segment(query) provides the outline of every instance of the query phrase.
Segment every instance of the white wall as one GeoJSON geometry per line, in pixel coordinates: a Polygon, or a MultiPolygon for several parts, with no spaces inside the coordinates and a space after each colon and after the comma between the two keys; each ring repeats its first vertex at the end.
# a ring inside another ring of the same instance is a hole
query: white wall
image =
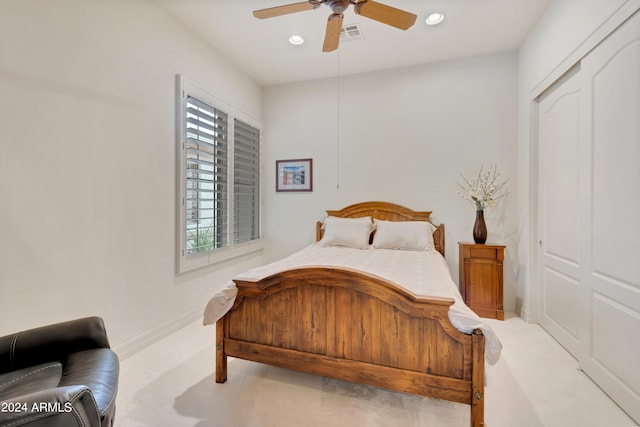
{"type": "Polygon", "coordinates": [[[458,277],[458,241],[472,241],[471,231],[475,217],[475,207],[456,195],[459,173],[473,176],[481,165],[497,164],[510,180],[511,195],[486,213],[490,241],[509,245],[505,267],[505,309],[515,309],[516,242],[517,230],[515,197],[516,183],[517,66],[515,53],[505,53],[375,73],[269,87],[263,90],[266,195],[265,212],[266,262],[284,256],[314,241],[314,222],[323,218],[325,209],[338,209],[352,203],[370,200],[383,200],[402,204],[417,210],[433,210],[433,222],[446,224],[446,255],[454,280],[458,277]],[[310,193],[275,193],[275,160],[311,157],[314,162],[314,191],[310,193]]]}
{"type": "Polygon", "coordinates": [[[533,282],[534,273],[530,268],[536,249],[535,235],[536,219],[532,215],[533,200],[536,196],[532,178],[532,153],[536,152],[532,144],[532,101],[546,87],[558,78],[583,56],[614,26],[637,9],[640,2],[636,0],[553,0],[518,52],[518,159],[517,163],[518,177],[518,215],[520,226],[519,244],[518,248],[521,265],[517,279],[516,301],[523,318],[535,321],[535,299],[537,284],[533,282]]]}
{"type": "Polygon", "coordinates": [[[260,263],[260,254],[180,276],[175,273],[176,198],[175,75],[180,74],[251,115],[261,117],[261,88],[151,1],[2,0],[0,8],[0,335],[29,327],[86,315],[104,316],[113,346],[132,346],[179,323],[196,318],[212,293],[238,272],[260,263]]]}

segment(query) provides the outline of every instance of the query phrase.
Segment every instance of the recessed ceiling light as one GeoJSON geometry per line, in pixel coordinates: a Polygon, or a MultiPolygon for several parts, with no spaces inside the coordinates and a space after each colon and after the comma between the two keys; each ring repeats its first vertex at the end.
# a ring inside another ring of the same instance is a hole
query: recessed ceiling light
{"type": "Polygon", "coordinates": [[[289,38],[289,42],[294,45],[300,45],[304,43],[304,40],[302,36],[298,35],[293,35],[289,38]]]}
{"type": "Polygon", "coordinates": [[[427,25],[436,25],[440,23],[444,20],[444,15],[441,13],[432,13],[430,14],[429,14],[425,21],[427,25]]]}

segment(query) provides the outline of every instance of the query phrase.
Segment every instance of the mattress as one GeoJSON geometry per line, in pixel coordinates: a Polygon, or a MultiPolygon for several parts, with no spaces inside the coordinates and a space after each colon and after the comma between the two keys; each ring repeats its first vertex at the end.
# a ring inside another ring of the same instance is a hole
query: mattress
{"type": "MultiPolygon", "coordinates": [[[[491,365],[495,364],[500,356],[502,346],[496,334],[486,322],[465,305],[457,286],[453,281],[447,264],[443,256],[435,250],[425,251],[413,251],[382,249],[358,249],[334,246],[323,246],[316,243],[283,259],[245,272],[235,277],[236,280],[256,281],[282,271],[303,267],[340,267],[358,270],[386,279],[418,296],[446,297],[455,300],[448,313],[449,319],[454,327],[463,333],[471,334],[474,329],[481,329],[485,337],[485,359],[491,365]]],[[[237,292],[234,282],[230,282],[210,299],[205,309],[203,321],[205,325],[212,324],[222,317],[233,305],[237,292]]]]}

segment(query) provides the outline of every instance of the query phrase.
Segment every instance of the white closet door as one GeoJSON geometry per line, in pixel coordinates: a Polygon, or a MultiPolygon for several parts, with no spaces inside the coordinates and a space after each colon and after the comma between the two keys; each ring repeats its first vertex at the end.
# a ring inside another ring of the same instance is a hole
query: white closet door
{"type": "Polygon", "coordinates": [[[588,54],[569,72],[540,96],[538,107],[538,146],[539,230],[540,324],[576,357],[584,371],[635,420],[640,422],[640,11],[612,33],[588,54]]]}
{"type": "Polygon", "coordinates": [[[585,290],[583,298],[585,310],[581,320],[580,363],[585,372],[637,421],[640,422],[640,129],[640,13],[636,13],[582,60],[582,72],[585,78],[584,95],[581,106],[588,123],[584,130],[585,148],[589,157],[585,163],[583,176],[588,184],[585,188],[581,209],[589,214],[585,233],[586,238],[581,257],[584,261],[581,277],[585,290]]]}
{"type": "Polygon", "coordinates": [[[540,297],[540,324],[577,358],[578,336],[580,281],[580,246],[582,213],[579,208],[578,158],[580,137],[579,133],[580,123],[579,108],[581,95],[580,68],[576,66],[544,92],[539,101],[538,111],[539,217],[539,239],[541,267],[539,273],[541,290],[540,297]]]}

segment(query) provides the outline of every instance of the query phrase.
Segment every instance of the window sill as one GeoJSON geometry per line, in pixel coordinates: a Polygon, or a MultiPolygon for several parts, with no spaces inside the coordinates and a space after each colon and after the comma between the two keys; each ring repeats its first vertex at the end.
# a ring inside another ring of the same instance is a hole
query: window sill
{"type": "Polygon", "coordinates": [[[189,255],[183,255],[180,260],[179,273],[186,273],[198,269],[228,261],[247,255],[262,251],[264,242],[260,239],[255,241],[247,242],[205,253],[189,255]]]}

